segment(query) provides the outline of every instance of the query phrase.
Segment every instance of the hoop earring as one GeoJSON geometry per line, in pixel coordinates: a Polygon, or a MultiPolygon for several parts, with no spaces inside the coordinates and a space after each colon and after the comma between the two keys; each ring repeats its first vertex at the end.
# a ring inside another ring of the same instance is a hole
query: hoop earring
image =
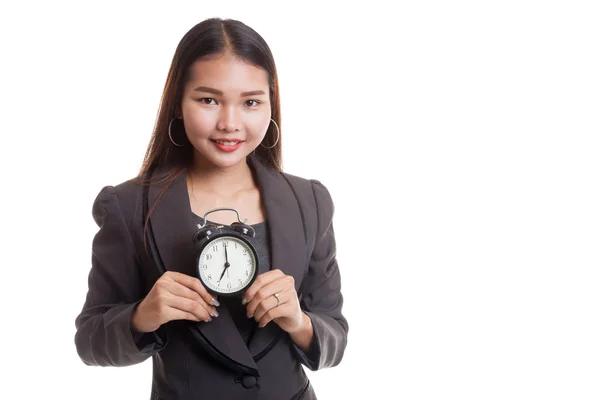
{"type": "Polygon", "coordinates": [[[262,145],[262,141],[260,145],[265,148],[267,149],[271,149],[275,147],[277,144],[279,140],[280,136],[280,131],[278,126],[276,122],[272,119],[270,120],[273,122],[277,129],[277,138],[275,142],[272,146],[269,147],[262,145]]]}
{"type": "Polygon", "coordinates": [[[170,140],[175,146],[179,147],[183,147],[183,145],[181,145],[175,142],[172,137],[171,132],[171,127],[172,123],[175,119],[174,117],[170,122],[168,128],[168,135],[170,139],[170,140]]]}

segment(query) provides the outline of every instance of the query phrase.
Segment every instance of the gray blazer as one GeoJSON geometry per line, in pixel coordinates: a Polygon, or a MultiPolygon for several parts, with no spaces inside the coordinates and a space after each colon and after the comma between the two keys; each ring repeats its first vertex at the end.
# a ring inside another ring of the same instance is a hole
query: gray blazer
{"type": "Polygon", "coordinates": [[[159,263],[167,269],[195,276],[195,260],[197,253],[191,239],[197,228],[193,222],[184,173],[180,173],[156,202],[163,185],[153,185],[149,187],[148,205],[150,209],[149,231],[144,234],[143,219],[143,186],[128,182],[103,188],[93,203],[93,217],[100,228],[93,240],[89,288],[81,313],[76,318],[75,345],[84,364],[104,366],[125,366],[139,363],[152,356],[153,368],[151,399],[177,400],[190,399],[317,399],[301,364],[314,371],[339,364],[346,348],[348,324],[342,313],[341,281],[336,258],[336,247],[332,222],[334,207],[329,191],[318,180],[309,180],[279,172],[250,156],[248,162],[256,177],[267,213],[270,231],[272,266],[293,277],[302,308],[311,319],[314,329],[314,338],[310,349],[305,353],[292,342],[289,335],[272,322],[263,328],[258,328],[247,346],[226,307],[219,307],[219,315],[210,322],[172,321],[161,326],[157,331],[136,337],[132,335],[130,322],[132,313],[160,276],[159,263]],[[155,254],[145,248],[145,240],[155,244],[155,254]]]}

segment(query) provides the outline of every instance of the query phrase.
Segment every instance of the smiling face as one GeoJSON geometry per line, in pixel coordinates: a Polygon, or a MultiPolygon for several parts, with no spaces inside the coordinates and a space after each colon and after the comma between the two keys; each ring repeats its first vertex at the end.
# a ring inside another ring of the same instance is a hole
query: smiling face
{"type": "Polygon", "coordinates": [[[194,148],[194,159],[196,164],[209,167],[228,168],[236,165],[255,149],[262,141],[270,123],[271,113],[268,73],[263,69],[228,54],[224,54],[199,60],[190,66],[189,78],[184,87],[181,105],[181,114],[187,136],[194,148]]]}

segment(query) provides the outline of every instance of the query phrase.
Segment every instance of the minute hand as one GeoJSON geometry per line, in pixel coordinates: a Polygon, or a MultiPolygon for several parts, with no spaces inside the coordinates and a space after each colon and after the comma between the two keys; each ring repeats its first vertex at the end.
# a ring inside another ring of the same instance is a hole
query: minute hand
{"type": "Polygon", "coordinates": [[[220,283],[221,280],[227,270],[230,265],[228,261],[227,247],[224,242],[225,258],[226,260],[223,271],[220,277],[218,282],[220,283]]]}
{"type": "Polygon", "coordinates": [[[224,242],[225,256],[225,261],[226,259],[225,267],[229,267],[230,263],[229,265],[228,259],[227,246],[224,242]]]}

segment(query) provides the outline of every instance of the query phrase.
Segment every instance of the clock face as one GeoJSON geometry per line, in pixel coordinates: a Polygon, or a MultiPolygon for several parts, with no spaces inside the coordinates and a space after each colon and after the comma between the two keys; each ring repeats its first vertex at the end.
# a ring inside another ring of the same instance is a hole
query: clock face
{"type": "Polygon", "coordinates": [[[221,236],[208,243],[202,250],[198,259],[198,274],[206,287],[212,291],[221,294],[235,294],[247,288],[253,282],[257,269],[257,261],[255,251],[244,241],[238,238],[230,236],[221,236]]]}

